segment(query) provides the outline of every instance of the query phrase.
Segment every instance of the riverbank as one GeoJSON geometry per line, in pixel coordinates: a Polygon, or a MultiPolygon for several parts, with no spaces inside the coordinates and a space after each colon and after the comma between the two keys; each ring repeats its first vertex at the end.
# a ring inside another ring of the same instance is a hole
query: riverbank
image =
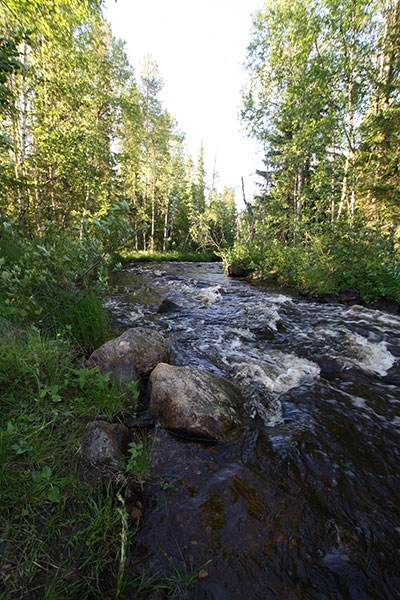
{"type": "MultiPolygon", "coordinates": [[[[259,286],[278,290],[296,297],[300,297],[306,300],[316,302],[323,304],[340,304],[346,306],[360,305],[373,310],[377,310],[393,314],[400,314],[400,303],[394,300],[382,298],[374,302],[365,302],[355,290],[343,290],[336,293],[313,294],[295,286],[277,282],[277,277],[264,277],[260,276],[255,273],[250,273],[244,268],[235,265],[234,271],[238,274],[229,276],[241,278],[246,281],[251,285],[259,286]]],[[[229,270],[225,269],[227,275],[229,270]]]]}
{"type": "Polygon", "coordinates": [[[222,256],[225,269],[230,264],[238,265],[256,277],[282,285],[287,285],[294,288],[300,292],[316,298],[330,298],[345,302],[360,299],[364,305],[370,305],[383,301],[400,303],[400,260],[398,243],[388,234],[384,235],[379,229],[358,227],[346,234],[338,227],[319,235],[310,231],[306,242],[282,242],[278,238],[266,239],[260,238],[256,234],[245,242],[236,241],[232,249],[225,251],[222,256]]]}
{"type": "Polygon", "coordinates": [[[194,252],[196,251],[171,251],[165,252],[137,251],[125,249],[114,255],[113,260],[117,263],[125,264],[132,261],[139,262],[218,262],[222,259],[212,251],[194,252]]]}

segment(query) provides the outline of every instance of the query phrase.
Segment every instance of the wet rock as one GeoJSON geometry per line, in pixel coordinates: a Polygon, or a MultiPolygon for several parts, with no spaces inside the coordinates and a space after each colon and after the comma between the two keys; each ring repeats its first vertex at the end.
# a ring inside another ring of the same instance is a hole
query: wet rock
{"type": "Polygon", "coordinates": [[[176,303],[167,298],[165,298],[161,303],[159,307],[157,312],[160,313],[169,313],[178,311],[180,308],[176,303]]]}
{"type": "Polygon", "coordinates": [[[161,363],[153,371],[149,380],[149,393],[150,397],[149,410],[158,420],[159,424],[165,428],[183,433],[189,436],[226,442],[238,439],[242,433],[245,415],[243,409],[244,400],[238,387],[227,380],[204,370],[193,367],[176,367],[161,363]]]}
{"type": "Polygon", "coordinates": [[[82,447],[82,456],[85,462],[93,465],[112,468],[111,469],[123,472],[125,470],[126,462],[125,456],[128,449],[128,445],[131,440],[129,429],[120,423],[112,424],[105,421],[95,421],[87,423],[85,435],[82,447]]]}
{"type": "Polygon", "coordinates": [[[93,353],[86,362],[87,367],[98,367],[101,373],[111,372],[113,379],[119,383],[126,383],[135,379],[148,376],[158,363],[163,362],[167,363],[170,359],[170,352],[165,340],[162,335],[151,329],[139,327],[126,330],[121,336],[107,342],[93,353]]]}
{"type": "Polygon", "coordinates": [[[228,276],[233,277],[243,277],[247,275],[248,271],[241,266],[242,265],[232,263],[232,264],[228,265],[227,270],[228,276]]]}

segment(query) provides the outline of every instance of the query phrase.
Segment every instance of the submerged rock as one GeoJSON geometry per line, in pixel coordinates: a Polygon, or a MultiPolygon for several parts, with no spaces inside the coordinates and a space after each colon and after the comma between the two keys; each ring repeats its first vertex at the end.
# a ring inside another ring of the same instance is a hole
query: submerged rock
{"type": "Polygon", "coordinates": [[[162,335],[152,329],[138,327],[129,329],[120,336],[107,342],[93,352],[86,363],[87,367],[98,367],[101,373],[111,372],[113,379],[119,383],[127,383],[139,377],[147,377],[160,361],[166,363],[170,361],[170,352],[165,340],[162,335]]]}
{"type": "Polygon", "coordinates": [[[180,308],[176,303],[171,300],[167,298],[165,298],[161,303],[157,311],[159,313],[169,313],[178,311],[180,308]]]}
{"type": "Polygon", "coordinates": [[[165,428],[181,432],[190,436],[225,442],[234,440],[239,438],[243,430],[243,425],[245,417],[243,408],[244,400],[238,387],[229,381],[223,378],[201,369],[193,367],[177,367],[162,363],[153,370],[149,380],[150,401],[149,410],[157,418],[160,425],[165,428]]]}
{"type": "Polygon", "coordinates": [[[82,447],[82,456],[85,462],[99,466],[103,466],[123,472],[126,465],[126,459],[125,457],[131,437],[129,429],[120,423],[112,424],[105,421],[95,421],[87,423],[85,435],[82,447]]]}

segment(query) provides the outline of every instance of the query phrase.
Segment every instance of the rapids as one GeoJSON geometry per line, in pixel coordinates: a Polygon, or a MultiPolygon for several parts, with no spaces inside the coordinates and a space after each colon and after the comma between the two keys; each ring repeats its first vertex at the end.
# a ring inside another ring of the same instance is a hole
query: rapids
{"type": "MultiPolygon", "coordinates": [[[[244,439],[235,444],[210,446],[175,438],[163,431],[156,432],[151,479],[145,489],[147,509],[132,552],[135,574],[144,573],[153,582],[164,582],[174,598],[218,600],[255,599],[302,600],[400,598],[400,317],[364,307],[314,303],[269,287],[226,278],[219,263],[166,263],[155,265],[132,265],[114,277],[115,293],[106,302],[119,329],[141,325],[151,326],[164,334],[172,348],[174,364],[199,366],[233,381],[243,389],[251,425],[244,439]],[[166,296],[180,307],[173,313],[157,313],[158,306],[166,296]]],[[[132,587],[126,598],[141,597],[132,587]]]]}

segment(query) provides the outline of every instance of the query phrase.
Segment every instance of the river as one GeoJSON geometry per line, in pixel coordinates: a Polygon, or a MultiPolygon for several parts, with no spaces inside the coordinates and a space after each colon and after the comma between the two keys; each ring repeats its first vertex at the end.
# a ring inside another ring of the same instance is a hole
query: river
{"type": "MultiPolygon", "coordinates": [[[[132,264],[115,276],[115,291],[107,304],[119,329],[146,325],[164,333],[173,351],[173,364],[198,366],[236,382],[244,391],[250,424],[243,439],[233,444],[209,445],[178,439],[161,430],[156,435],[151,479],[145,487],[146,504],[143,525],[137,535],[131,564],[138,574],[144,571],[149,582],[163,582],[171,597],[201,600],[272,599],[299,600],[400,598],[400,316],[356,306],[316,303],[268,286],[227,278],[219,263],[132,264]],[[159,305],[166,296],[180,307],[172,313],[157,313],[159,305]]],[[[126,598],[138,597],[128,590],[126,598]]]]}

